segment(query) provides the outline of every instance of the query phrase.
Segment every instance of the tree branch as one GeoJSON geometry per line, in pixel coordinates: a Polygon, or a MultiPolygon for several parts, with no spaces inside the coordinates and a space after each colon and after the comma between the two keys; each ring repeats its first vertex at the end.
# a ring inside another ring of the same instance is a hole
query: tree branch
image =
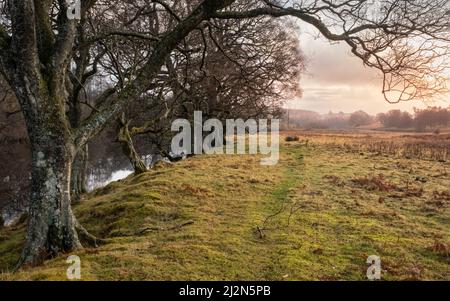
{"type": "Polygon", "coordinates": [[[8,61],[11,38],[9,36],[5,28],[0,23],[0,74],[1,74],[5,77],[6,77],[7,69],[6,71],[7,67],[9,69],[6,62],[8,61]]]}
{"type": "Polygon", "coordinates": [[[48,13],[53,3],[53,0],[42,0],[38,1],[34,1],[35,12],[36,16],[36,30],[38,47],[39,53],[39,57],[42,63],[47,64],[50,58],[51,54],[50,49],[53,47],[55,36],[53,31],[50,17],[48,13]]]}
{"type": "Polygon", "coordinates": [[[449,2],[445,0],[424,4],[412,1],[380,1],[381,8],[369,17],[367,10],[371,8],[368,2],[361,0],[348,1],[336,4],[330,1],[323,0],[301,5],[293,1],[292,7],[285,7],[266,1],[264,6],[244,11],[223,11],[212,14],[212,18],[221,19],[236,19],[255,18],[264,16],[279,17],[290,16],[312,25],[329,41],[342,41],[349,45],[353,54],[362,60],[365,65],[379,70],[383,76],[383,93],[387,101],[393,103],[415,99],[426,100],[449,93],[448,79],[450,51],[448,43],[450,41],[449,2]]]}
{"type": "Polygon", "coordinates": [[[21,1],[10,1],[11,24],[12,32],[12,49],[15,59],[22,69],[33,69],[40,64],[39,63],[36,38],[35,23],[34,24],[35,16],[34,4],[32,0],[25,0],[21,1]]]}
{"type": "Polygon", "coordinates": [[[189,34],[192,31],[203,21],[207,19],[217,10],[226,7],[236,0],[204,0],[191,14],[179,23],[174,29],[164,36],[161,40],[155,47],[153,52],[135,79],[125,87],[111,103],[107,105],[100,106],[98,112],[90,116],[76,131],[75,137],[76,145],[83,146],[93,136],[98,133],[106,122],[117,115],[124,107],[129,102],[136,98],[147,90],[153,80],[158,74],[161,68],[164,64],[168,56],[189,34]]]}

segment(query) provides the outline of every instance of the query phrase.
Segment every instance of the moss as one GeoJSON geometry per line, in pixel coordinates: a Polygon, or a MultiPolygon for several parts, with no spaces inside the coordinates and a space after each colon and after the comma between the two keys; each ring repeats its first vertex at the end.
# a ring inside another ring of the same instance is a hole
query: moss
{"type": "MultiPolygon", "coordinates": [[[[450,178],[440,175],[449,163],[402,159],[345,152],[340,144],[328,144],[332,137],[311,139],[307,147],[302,141],[282,145],[280,164],[270,167],[260,166],[259,156],[198,156],[161,169],[125,179],[89,194],[86,200],[74,207],[74,212],[89,231],[107,239],[107,244],[97,249],[87,249],[76,253],[82,259],[82,280],[356,280],[364,280],[367,267],[365,262],[368,256],[374,254],[382,257],[383,279],[392,280],[417,279],[450,279],[448,257],[442,255],[450,240],[449,208],[444,201],[429,202],[450,186],[450,178]],[[377,175],[381,171],[385,176],[385,180],[396,185],[396,190],[370,190],[353,184],[352,179],[377,175]],[[270,215],[280,210],[284,204],[285,209],[271,219],[262,240],[255,229],[270,215]],[[422,195],[405,194],[406,189],[419,185],[424,191],[422,195]],[[427,183],[413,183],[417,176],[428,178],[427,183]],[[291,208],[297,208],[294,214],[290,215],[291,208]],[[189,220],[194,224],[181,226],[189,220]]],[[[0,270],[6,271],[0,277],[4,279],[65,279],[66,255],[54,259],[37,268],[24,270],[15,274],[7,273],[17,259],[24,241],[25,229],[21,226],[0,230],[0,270]]],[[[346,138],[339,137],[345,144],[346,138]]]]}
{"type": "Polygon", "coordinates": [[[0,272],[4,273],[13,269],[19,258],[21,250],[25,242],[25,225],[23,224],[17,227],[11,227],[5,228],[0,230],[0,272]]]}

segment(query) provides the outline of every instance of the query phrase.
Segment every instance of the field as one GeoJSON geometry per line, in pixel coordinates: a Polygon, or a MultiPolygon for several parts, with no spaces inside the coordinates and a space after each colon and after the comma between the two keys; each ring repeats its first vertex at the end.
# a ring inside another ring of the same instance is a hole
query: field
{"type": "Polygon", "coordinates": [[[77,255],[81,258],[82,280],[366,280],[367,259],[370,254],[381,257],[382,280],[435,279],[450,280],[450,157],[450,135],[407,135],[395,133],[345,133],[289,132],[284,135],[299,135],[300,141],[282,142],[280,164],[270,167],[260,166],[258,156],[198,156],[172,165],[160,166],[145,174],[113,183],[88,195],[75,209],[76,214],[89,231],[108,242],[97,249],[87,249],[49,260],[41,267],[9,273],[19,255],[24,238],[25,226],[23,222],[0,231],[0,279],[66,280],[67,255],[77,255]]]}

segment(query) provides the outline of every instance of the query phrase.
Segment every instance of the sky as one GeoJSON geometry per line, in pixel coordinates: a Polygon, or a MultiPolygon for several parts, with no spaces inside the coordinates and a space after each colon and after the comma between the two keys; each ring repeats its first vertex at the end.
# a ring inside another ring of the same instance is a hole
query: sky
{"type": "MultiPolygon", "coordinates": [[[[308,25],[302,25],[300,36],[301,47],[307,61],[307,69],[301,80],[301,86],[303,90],[303,97],[287,103],[287,107],[293,109],[299,109],[315,111],[320,113],[337,112],[341,111],[347,113],[359,110],[363,110],[371,114],[397,109],[413,112],[414,107],[419,108],[426,108],[425,104],[419,101],[404,102],[397,104],[389,104],[382,95],[382,80],[379,73],[375,70],[364,66],[359,58],[352,55],[349,46],[344,43],[331,43],[318,35],[317,31],[308,25]]],[[[438,102],[434,105],[446,107],[450,104],[450,100],[446,102],[438,102]]]]}

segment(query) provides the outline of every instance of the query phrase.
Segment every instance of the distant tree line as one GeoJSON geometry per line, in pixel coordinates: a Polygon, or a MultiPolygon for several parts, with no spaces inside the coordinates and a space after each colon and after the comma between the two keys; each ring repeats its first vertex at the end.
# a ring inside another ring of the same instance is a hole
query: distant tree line
{"type": "Polygon", "coordinates": [[[285,112],[284,117],[285,120],[284,125],[290,128],[322,129],[341,129],[345,128],[366,126],[374,123],[376,118],[361,110],[350,114],[342,112],[336,113],[330,112],[327,114],[323,115],[316,112],[301,110],[290,110],[289,113],[285,112]]]}
{"type": "Polygon", "coordinates": [[[415,109],[413,114],[405,111],[397,110],[391,110],[385,113],[379,113],[375,117],[361,110],[348,114],[341,112],[337,113],[329,112],[328,114],[322,115],[316,112],[301,110],[290,110],[284,114],[284,125],[289,128],[324,129],[336,129],[353,128],[374,125],[378,122],[385,128],[402,129],[413,129],[417,131],[423,131],[429,129],[435,130],[444,127],[450,127],[450,108],[433,107],[429,107],[424,109],[415,109]]]}
{"type": "Polygon", "coordinates": [[[435,129],[441,127],[445,127],[450,126],[450,108],[432,107],[424,109],[415,109],[414,114],[412,114],[398,110],[392,110],[386,113],[381,113],[377,115],[377,119],[384,127],[389,128],[409,129],[413,128],[419,131],[422,131],[428,129],[435,129]]]}

